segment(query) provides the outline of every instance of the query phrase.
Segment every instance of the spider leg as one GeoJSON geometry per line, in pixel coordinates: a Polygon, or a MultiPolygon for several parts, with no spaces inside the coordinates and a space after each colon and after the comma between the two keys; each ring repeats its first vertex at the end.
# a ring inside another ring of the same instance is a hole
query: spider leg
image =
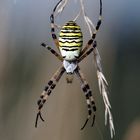
{"type": "Polygon", "coordinates": [[[59,42],[56,35],[55,30],[54,16],[54,14],[58,6],[61,4],[62,0],[60,0],[56,5],[54,8],[52,13],[50,17],[51,26],[51,30],[52,38],[54,41],[54,42],[58,49],[59,51],[59,42]]]}
{"type": "Polygon", "coordinates": [[[81,130],[84,129],[84,128],[86,125],[92,114],[92,109],[93,111],[93,118],[92,127],[93,125],[95,120],[95,116],[96,108],[93,96],[92,97],[92,92],[89,86],[89,85],[86,80],[82,72],[81,73],[79,66],[75,71],[76,74],[80,80],[81,84],[82,84],[81,87],[83,91],[85,94],[87,104],[88,110],[88,115],[86,120],[82,128],[81,129],[81,130]]]}
{"type": "Polygon", "coordinates": [[[81,52],[80,56],[81,55],[82,56],[91,46],[93,42],[96,37],[96,35],[101,25],[102,19],[102,0],[100,0],[100,9],[99,16],[96,26],[95,30],[92,35],[92,37],[88,42],[84,48],[81,52]]]}
{"type": "Polygon", "coordinates": [[[63,61],[63,59],[61,55],[56,52],[56,51],[46,44],[44,43],[43,43],[40,45],[46,48],[53,54],[61,61],[63,61]]]}
{"type": "Polygon", "coordinates": [[[44,120],[41,114],[41,110],[44,104],[54,88],[55,88],[56,84],[59,80],[65,71],[64,67],[62,66],[61,66],[52,77],[48,83],[46,87],[45,85],[45,88],[41,95],[39,100],[37,101],[38,107],[38,112],[36,117],[35,126],[36,128],[37,126],[38,119],[40,116],[40,118],[43,122],[44,120]]]}
{"type": "Polygon", "coordinates": [[[81,56],[79,57],[77,61],[78,61],[78,64],[80,62],[92,52],[93,52],[94,48],[97,46],[97,42],[95,41],[94,40],[93,47],[91,48],[81,56]]]}

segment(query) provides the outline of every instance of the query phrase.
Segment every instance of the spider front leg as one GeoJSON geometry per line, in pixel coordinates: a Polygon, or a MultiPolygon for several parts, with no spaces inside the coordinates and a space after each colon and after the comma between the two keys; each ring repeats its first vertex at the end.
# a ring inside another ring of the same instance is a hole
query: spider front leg
{"type": "Polygon", "coordinates": [[[84,77],[83,73],[81,72],[79,66],[75,71],[75,72],[79,79],[81,83],[81,87],[83,91],[85,94],[87,104],[88,110],[88,115],[86,120],[82,128],[81,129],[81,130],[84,129],[84,128],[86,125],[92,114],[92,109],[93,111],[93,121],[91,126],[93,126],[95,119],[96,106],[95,103],[94,99],[92,95],[92,92],[89,86],[89,85],[84,77]]]}
{"type": "Polygon", "coordinates": [[[36,117],[35,126],[36,128],[37,126],[38,119],[40,116],[40,118],[43,122],[44,120],[41,114],[41,110],[44,104],[54,88],[55,88],[56,84],[59,80],[65,71],[64,67],[62,67],[64,66],[60,67],[52,77],[45,88],[40,97],[40,98],[37,103],[38,105],[38,112],[36,117]]]}

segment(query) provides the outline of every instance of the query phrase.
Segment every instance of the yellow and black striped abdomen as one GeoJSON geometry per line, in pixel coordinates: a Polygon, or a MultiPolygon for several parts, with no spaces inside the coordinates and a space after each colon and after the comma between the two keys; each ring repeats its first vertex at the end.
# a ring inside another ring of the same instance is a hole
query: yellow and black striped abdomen
{"type": "Polygon", "coordinates": [[[83,42],[83,38],[82,33],[80,27],[81,26],[78,26],[74,21],[70,21],[66,23],[62,28],[59,35],[59,41],[60,51],[64,59],[67,60],[71,61],[76,59],[79,55],[80,54],[83,42]]]}

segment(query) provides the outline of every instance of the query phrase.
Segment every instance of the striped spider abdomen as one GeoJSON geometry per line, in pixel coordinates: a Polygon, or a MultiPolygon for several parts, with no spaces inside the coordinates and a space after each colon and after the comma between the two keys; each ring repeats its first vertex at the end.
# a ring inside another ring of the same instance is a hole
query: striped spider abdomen
{"type": "Polygon", "coordinates": [[[59,48],[63,58],[68,61],[72,61],[78,58],[80,54],[82,48],[83,42],[83,37],[80,26],[79,26],[73,21],[68,21],[62,28],[59,35],[59,48]]]}

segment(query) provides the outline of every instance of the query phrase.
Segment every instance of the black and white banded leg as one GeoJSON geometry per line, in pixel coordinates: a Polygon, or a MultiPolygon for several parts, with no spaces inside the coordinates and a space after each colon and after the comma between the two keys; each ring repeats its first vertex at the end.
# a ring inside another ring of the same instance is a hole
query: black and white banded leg
{"type": "Polygon", "coordinates": [[[79,57],[77,61],[78,61],[78,64],[80,62],[85,58],[92,52],[93,52],[93,51],[97,45],[97,42],[95,41],[94,40],[93,47],[91,48],[81,56],[79,57]]]}
{"type": "Polygon", "coordinates": [[[62,0],[60,0],[56,5],[54,8],[52,13],[50,17],[51,26],[51,30],[52,38],[55,44],[59,51],[59,42],[56,35],[55,30],[54,16],[55,13],[58,6],[61,4],[62,0]]]}
{"type": "Polygon", "coordinates": [[[62,67],[64,66],[60,67],[52,77],[45,88],[40,97],[40,98],[37,103],[38,105],[38,112],[36,118],[35,127],[37,127],[38,118],[40,117],[40,118],[43,122],[44,120],[41,114],[41,110],[44,104],[54,88],[55,88],[56,84],[59,80],[65,71],[64,67],[62,67]]]}
{"type": "Polygon", "coordinates": [[[61,61],[63,61],[63,57],[59,54],[53,49],[51,47],[44,43],[43,43],[40,45],[46,48],[54,55],[61,61]]]}
{"type": "Polygon", "coordinates": [[[88,115],[86,120],[82,128],[81,129],[81,130],[84,129],[84,128],[86,125],[92,114],[92,109],[93,111],[93,121],[91,126],[93,126],[95,120],[95,116],[96,108],[94,99],[92,95],[92,92],[89,86],[89,85],[86,80],[82,72],[81,73],[79,66],[75,71],[76,74],[80,80],[81,84],[81,87],[85,95],[88,109],[88,115]]]}
{"type": "Polygon", "coordinates": [[[94,41],[96,37],[96,35],[101,25],[102,21],[102,0],[100,0],[100,8],[99,17],[96,25],[95,30],[92,35],[91,39],[88,41],[86,45],[83,49],[81,53],[82,56],[89,48],[90,48],[94,41]]]}

